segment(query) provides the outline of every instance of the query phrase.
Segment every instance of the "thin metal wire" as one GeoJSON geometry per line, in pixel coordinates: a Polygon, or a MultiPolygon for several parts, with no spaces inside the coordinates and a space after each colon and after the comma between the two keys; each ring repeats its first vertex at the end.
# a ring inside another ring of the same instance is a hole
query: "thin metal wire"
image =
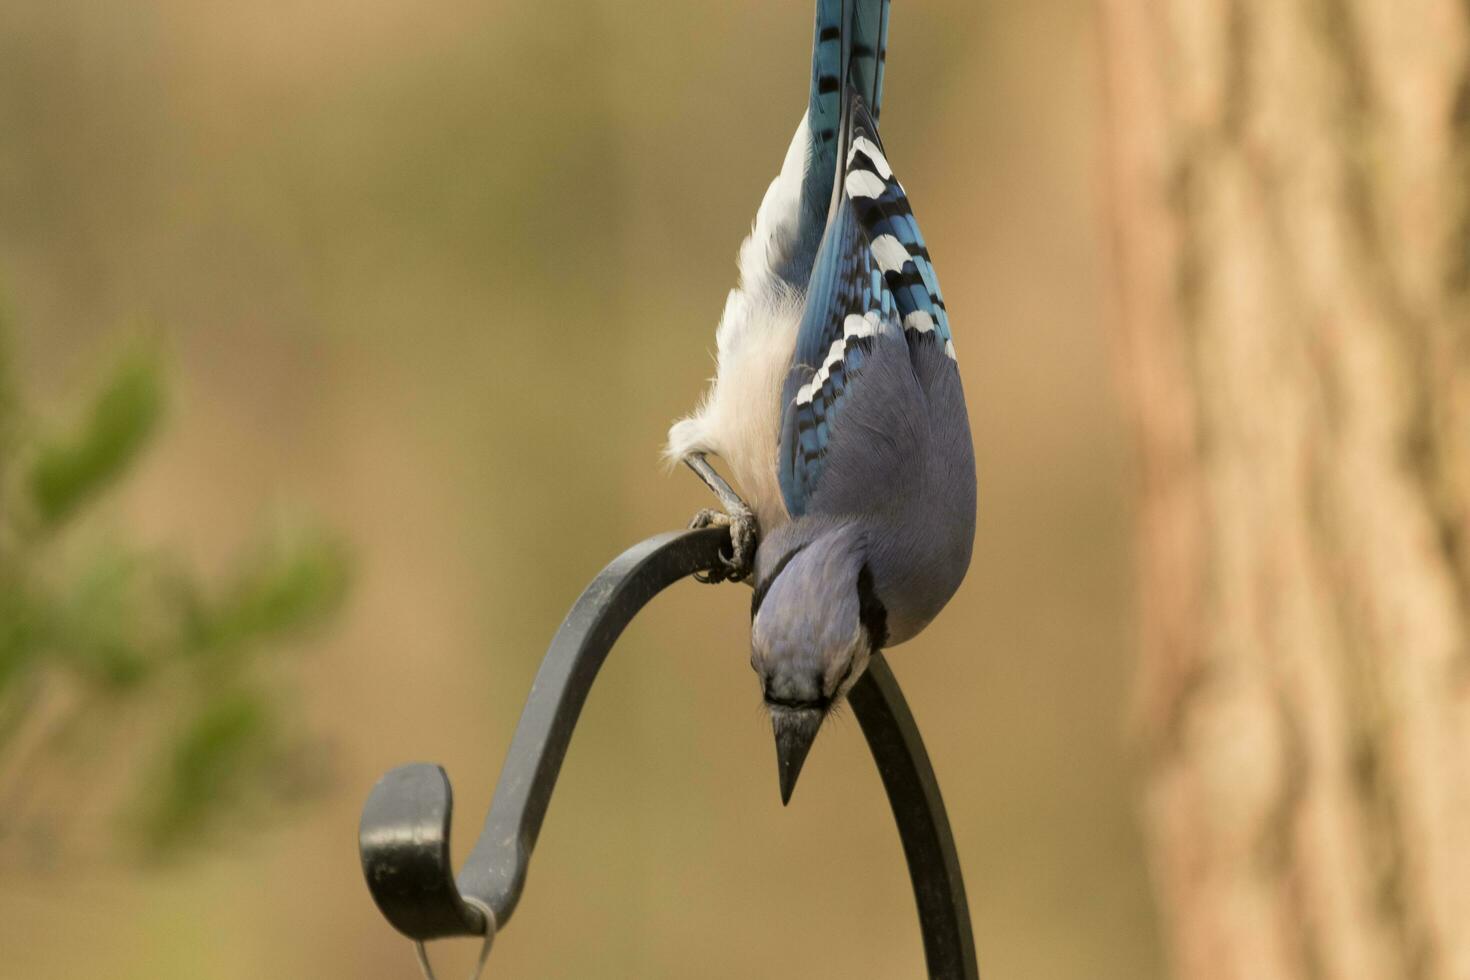
{"type": "Polygon", "coordinates": [[[476,965],[468,980],[478,980],[482,974],[497,931],[497,923],[495,914],[488,904],[473,896],[466,896],[463,901],[476,908],[483,914],[486,923],[485,936],[476,965]]]}
{"type": "Polygon", "coordinates": [[[428,959],[425,943],[421,940],[414,940],[413,945],[418,963],[425,980],[437,980],[431,965],[428,959]]]}
{"type": "MultiPolygon", "coordinates": [[[[479,980],[484,970],[496,933],[494,912],[483,901],[467,896],[464,902],[479,909],[484,916],[487,926],[484,939],[475,965],[468,980],[479,980]]],[[[425,980],[438,980],[430,963],[424,941],[416,939],[413,944],[417,961],[425,980]]]]}

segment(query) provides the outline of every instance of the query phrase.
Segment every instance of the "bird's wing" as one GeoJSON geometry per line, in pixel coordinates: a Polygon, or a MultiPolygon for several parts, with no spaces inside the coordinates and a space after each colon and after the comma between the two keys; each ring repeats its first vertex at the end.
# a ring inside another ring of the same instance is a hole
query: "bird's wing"
{"type": "Polygon", "coordinates": [[[783,389],[784,416],[779,452],[779,483],[790,514],[803,514],[819,483],[833,426],[849,400],[863,397],[862,368],[877,335],[902,333],[909,345],[936,343],[953,359],[954,351],[947,315],[928,252],[906,196],[884,154],[874,122],[860,94],[849,88],[841,129],[844,162],[840,185],[835,189],[826,230],[814,264],[790,373],[783,389]]]}

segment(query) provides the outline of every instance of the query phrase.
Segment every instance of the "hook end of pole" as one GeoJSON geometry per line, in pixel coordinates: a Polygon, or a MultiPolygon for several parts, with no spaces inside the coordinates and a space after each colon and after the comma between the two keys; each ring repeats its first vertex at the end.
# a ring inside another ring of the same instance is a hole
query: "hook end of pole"
{"type": "Polygon", "coordinates": [[[479,902],[466,901],[456,886],[449,849],[453,803],[451,784],[442,766],[415,762],[393,769],[378,781],[365,804],[359,828],[359,850],[366,883],[379,910],[398,932],[419,941],[449,936],[493,936],[494,922],[479,902]]]}

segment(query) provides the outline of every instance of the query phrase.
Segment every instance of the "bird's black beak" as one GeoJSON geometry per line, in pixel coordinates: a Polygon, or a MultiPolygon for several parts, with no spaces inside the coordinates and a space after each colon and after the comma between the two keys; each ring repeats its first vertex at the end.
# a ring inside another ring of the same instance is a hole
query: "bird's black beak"
{"type": "Polygon", "coordinates": [[[776,744],[780,789],[783,805],[788,804],[801,770],[826,713],[822,707],[792,707],[781,705],[772,705],[771,714],[776,744]]]}

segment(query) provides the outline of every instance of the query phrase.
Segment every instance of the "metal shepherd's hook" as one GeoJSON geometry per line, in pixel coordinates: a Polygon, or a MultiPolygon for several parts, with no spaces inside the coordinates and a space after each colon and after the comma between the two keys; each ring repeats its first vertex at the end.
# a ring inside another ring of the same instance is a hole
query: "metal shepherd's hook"
{"type": "MultiPolygon", "coordinates": [[[[415,941],[426,973],[425,940],[450,936],[484,936],[480,967],[496,933],[508,923],[524,888],[527,866],[578,717],[603,661],[623,629],[654,596],[683,578],[715,568],[729,545],[728,530],[712,528],[657,535],[627,550],[601,572],[578,599],[552,641],[536,677],[512,741],[482,833],[456,879],[450,863],[451,784],[441,766],[419,762],[398,767],[379,779],[366,802],[360,822],[360,856],[368,887],[379,909],[394,928],[415,941]]],[[[978,980],[975,950],[962,875],[943,801],[921,737],[898,684],[881,654],[876,654],[848,697],[876,762],[897,823],[916,898],[930,980],[978,980]]]]}

